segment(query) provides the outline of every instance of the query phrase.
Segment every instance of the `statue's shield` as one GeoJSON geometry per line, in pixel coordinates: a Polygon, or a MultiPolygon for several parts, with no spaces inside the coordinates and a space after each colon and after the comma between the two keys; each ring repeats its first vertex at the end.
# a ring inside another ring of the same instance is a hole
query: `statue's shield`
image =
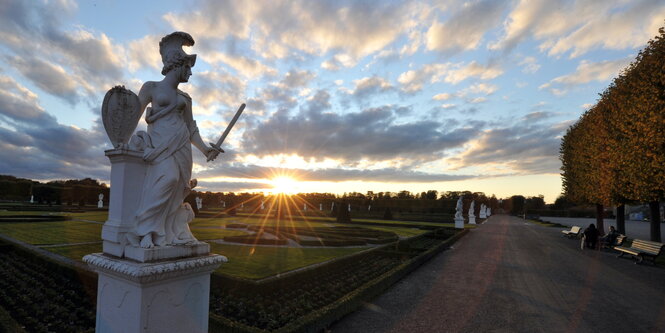
{"type": "Polygon", "coordinates": [[[140,103],[137,95],[123,86],[116,86],[109,90],[105,95],[102,107],[102,118],[105,130],[114,148],[117,148],[126,145],[137,126],[141,115],[140,103]]]}

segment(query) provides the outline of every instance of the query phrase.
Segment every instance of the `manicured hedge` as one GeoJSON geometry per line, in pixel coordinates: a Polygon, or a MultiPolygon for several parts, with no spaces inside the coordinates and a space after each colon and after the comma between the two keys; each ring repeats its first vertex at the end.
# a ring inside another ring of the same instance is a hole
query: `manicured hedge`
{"type": "Polygon", "coordinates": [[[17,322],[29,332],[93,332],[95,324],[96,274],[85,271],[81,271],[58,264],[31,252],[12,245],[2,245],[0,249],[0,306],[17,322]]]}
{"type": "Polygon", "coordinates": [[[348,313],[356,309],[364,302],[379,294],[391,285],[444,249],[463,234],[454,230],[444,230],[424,234],[405,241],[381,247],[280,277],[273,278],[261,283],[213,275],[211,301],[211,332],[316,332],[348,313]]]}
{"type": "Polygon", "coordinates": [[[250,244],[261,245],[286,245],[288,241],[284,238],[271,239],[267,238],[262,238],[261,235],[253,234],[251,235],[247,235],[229,236],[223,237],[224,241],[236,243],[250,244]]]}
{"type": "Polygon", "coordinates": [[[235,223],[228,223],[230,224],[226,224],[226,228],[246,229],[248,228],[248,226],[247,224],[235,223]]]}

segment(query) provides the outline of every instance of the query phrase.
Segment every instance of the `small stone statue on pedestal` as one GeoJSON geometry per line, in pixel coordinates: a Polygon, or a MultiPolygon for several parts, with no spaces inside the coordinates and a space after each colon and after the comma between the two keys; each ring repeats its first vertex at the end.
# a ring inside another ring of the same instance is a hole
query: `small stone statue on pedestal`
{"type": "Polygon", "coordinates": [[[469,224],[476,224],[475,217],[475,201],[472,201],[468,211],[469,224]]]}
{"type": "Polygon", "coordinates": [[[98,208],[103,208],[103,201],[104,195],[100,193],[98,197],[98,208]]]}
{"type": "Polygon", "coordinates": [[[479,212],[479,217],[483,219],[487,218],[486,209],[486,208],[485,204],[481,204],[481,206],[479,212]]]}
{"type": "Polygon", "coordinates": [[[460,196],[456,204],[456,208],[455,219],[454,218],[455,224],[455,228],[459,229],[463,229],[464,228],[463,207],[463,198],[464,197],[460,196]]]}

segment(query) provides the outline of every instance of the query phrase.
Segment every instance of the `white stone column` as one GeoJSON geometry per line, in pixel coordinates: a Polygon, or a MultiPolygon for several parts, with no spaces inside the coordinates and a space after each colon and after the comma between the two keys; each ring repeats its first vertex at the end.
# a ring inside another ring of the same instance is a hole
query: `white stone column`
{"type": "Polygon", "coordinates": [[[135,215],[142,192],[146,169],[146,165],[142,158],[143,152],[126,149],[112,149],[104,152],[111,162],[111,186],[109,204],[109,212],[108,219],[105,223],[102,229],[103,252],[117,256],[122,257],[124,253],[124,248],[126,244],[125,234],[133,228],[135,215]]]}
{"type": "Polygon", "coordinates": [[[87,255],[83,259],[99,274],[98,283],[96,333],[152,332],[184,332],[203,333],[208,331],[208,321],[210,282],[210,274],[227,260],[224,256],[214,254],[210,255],[152,263],[141,263],[110,257],[99,253],[87,255]]]}

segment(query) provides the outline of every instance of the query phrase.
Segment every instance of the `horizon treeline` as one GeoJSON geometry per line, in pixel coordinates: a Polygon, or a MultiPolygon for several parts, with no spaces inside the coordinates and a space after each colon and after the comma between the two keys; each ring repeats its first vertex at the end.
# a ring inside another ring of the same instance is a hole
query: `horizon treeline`
{"type": "MultiPolygon", "coordinates": [[[[613,81],[601,94],[597,102],[588,110],[567,131],[561,142],[560,154],[564,193],[569,199],[578,203],[595,204],[598,216],[602,216],[604,206],[617,205],[617,225],[620,233],[625,234],[624,204],[649,203],[651,217],[651,241],[660,241],[660,204],[665,194],[665,29],[661,27],[659,33],[613,81]]],[[[597,221],[599,229],[603,231],[603,221],[601,217],[597,221]]]]}
{"type": "MultiPolygon", "coordinates": [[[[369,191],[365,193],[349,192],[340,195],[331,193],[302,193],[291,195],[267,194],[259,192],[217,192],[193,190],[186,200],[195,207],[195,197],[201,197],[204,208],[223,208],[227,210],[243,208],[245,211],[258,212],[262,202],[267,210],[275,210],[280,204],[284,210],[301,211],[307,206],[308,211],[318,211],[321,207],[325,211],[336,212],[338,207],[351,205],[352,211],[371,215],[383,214],[387,208],[397,213],[454,214],[458,197],[463,196],[463,208],[466,216],[471,202],[475,201],[475,215],[479,217],[479,210],[482,203],[488,206],[496,213],[498,208],[503,208],[507,213],[522,214],[527,210],[543,210],[552,207],[559,209],[566,208],[560,204],[561,198],[553,205],[546,205],[542,195],[534,196],[514,195],[508,198],[499,199],[494,195],[488,196],[482,192],[460,191],[444,191],[431,190],[420,192],[401,191],[397,192],[379,192],[369,191]]],[[[97,204],[99,193],[104,194],[103,205],[108,206],[110,188],[107,184],[88,178],[77,180],[56,180],[43,183],[38,181],[7,175],[0,175],[0,200],[20,202],[29,201],[32,195],[35,204],[81,206],[97,204]]]]}

